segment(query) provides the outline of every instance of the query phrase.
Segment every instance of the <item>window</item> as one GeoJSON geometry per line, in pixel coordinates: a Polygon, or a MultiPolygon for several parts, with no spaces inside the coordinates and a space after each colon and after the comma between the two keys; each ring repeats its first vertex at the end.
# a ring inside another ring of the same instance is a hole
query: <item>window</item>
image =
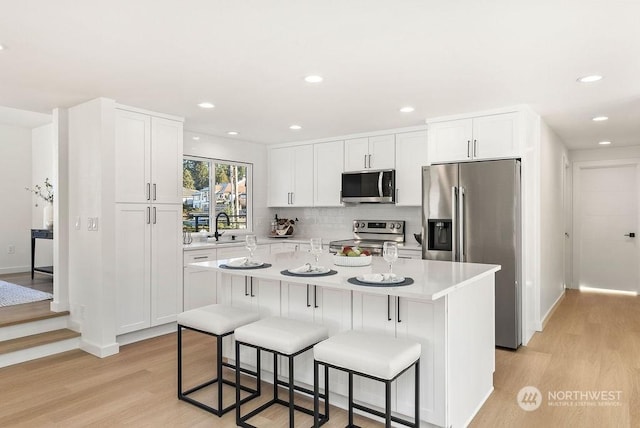
{"type": "Polygon", "coordinates": [[[183,162],[183,230],[194,232],[215,230],[214,222],[218,219],[218,230],[228,229],[243,230],[251,230],[250,184],[251,170],[251,164],[192,157],[184,157],[183,162]],[[226,217],[222,213],[228,215],[229,223],[226,217]]]}

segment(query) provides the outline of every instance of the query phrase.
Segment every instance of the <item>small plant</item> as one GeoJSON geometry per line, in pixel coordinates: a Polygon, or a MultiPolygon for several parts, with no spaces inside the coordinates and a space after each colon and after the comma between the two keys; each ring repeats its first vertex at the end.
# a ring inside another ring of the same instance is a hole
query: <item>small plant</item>
{"type": "MultiPolygon", "coordinates": [[[[44,186],[36,185],[32,188],[26,186],[25,189],[31,192],[48,203],[53,203],[54,198],[53,187],[48,178],[45,177],[44,186]]],[[[35,206],[38,207],[38,201],[36,200],[35,206]]]]}

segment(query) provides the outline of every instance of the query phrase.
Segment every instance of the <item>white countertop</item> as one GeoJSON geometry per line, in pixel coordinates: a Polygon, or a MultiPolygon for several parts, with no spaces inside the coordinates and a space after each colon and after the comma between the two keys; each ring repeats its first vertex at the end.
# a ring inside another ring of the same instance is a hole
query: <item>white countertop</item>
{"type": "Polygon", "coordinates": [[[227,260],[222,260],[192,263],[193,266],[215,270],[231,275],[242,276],[249,276],[261,279],[283,281],[292,283],[313,284],[319,286],[373,293],[385,294],[402,297],[415,298],[426,300],[436,300],[450,293],[459,288],[471,285],[478,279],[491,275],[500,270],[499,265],[404,259],[399,259],[393,266],[393,271],[398,275],[412,278],[415,283],[407,286],[389,287],[367,286],[354,285],[347,282],[349,278],[368,273],[379,273],[388,271],[388,264],[380,257],[373,257],[371,265],[363,267],[345,267],[333,265],[333,256],[327,253],[321,254],[319,264],[337,271],[336,275],[314,277],[292,276],[281,275],[280,271],[298,267],[313,261],[313,256],[307,253],[295,252],[273,254],[263,262],[274,265],[268,268],[256,269],[230,269],[220,268],[219,264],[225,264],[227,260]]]}
{"type": "MultiPolygon", "coordinates": [[[[240,236],[235,240],[230,240],[227,238],[217,242],[213,241],[194,242],[190,244],[184,244],[183,249],[185,251],[231,247],[244,247],[244,236],[240,236]]],[[[265,245],[277,243],[287,243],[298,244],[309,243],[309,238],[301,237],[284,238],[262,237],[258,237],[258,245],[265,245]]],[[[405,242],[400,248],[402,250],[421,251],[421,247],[417,242],[409,243],[405,242]]],[[[324,244],[328,244],[332,240],[327,240],[324,244]]]]}

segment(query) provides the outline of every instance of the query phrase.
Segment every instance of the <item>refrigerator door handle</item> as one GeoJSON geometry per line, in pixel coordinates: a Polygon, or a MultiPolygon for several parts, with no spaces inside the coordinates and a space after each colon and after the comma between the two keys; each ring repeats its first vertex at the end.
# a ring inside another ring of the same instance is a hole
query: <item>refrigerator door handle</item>
{"type": "Polygon", "coordinates": [[[457,213],[457,194],[458,194],[456,186],[451,186],[451,202],[452,224],[452,261],[458,261],[457,242],[457,230],[458,226],[457,213]]]}
{"type": "Polygon", "coordinates": [[[464,187],[459,187],[459,202],[458,206],[459,210],[458,215],[459,229],[458,233],[459,237],[459,261],[464,263],[465,259],[465,226],[464,222],[465,208],[465,191],[464,187]]]}

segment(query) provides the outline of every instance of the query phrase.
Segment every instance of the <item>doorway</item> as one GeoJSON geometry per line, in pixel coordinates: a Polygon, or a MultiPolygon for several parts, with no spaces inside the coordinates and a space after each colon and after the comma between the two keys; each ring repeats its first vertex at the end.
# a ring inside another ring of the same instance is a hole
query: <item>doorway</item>
{"type": "Polygon", "coordinates": [[[636,293],[640,292],[640,248],[637,237],[639,217],[640,160],[619,160],[611,161],[581,162],[574,164],[573,174],[574,188],[573,206],[574,254],[573,260],[574,286],[636,293]]]}

